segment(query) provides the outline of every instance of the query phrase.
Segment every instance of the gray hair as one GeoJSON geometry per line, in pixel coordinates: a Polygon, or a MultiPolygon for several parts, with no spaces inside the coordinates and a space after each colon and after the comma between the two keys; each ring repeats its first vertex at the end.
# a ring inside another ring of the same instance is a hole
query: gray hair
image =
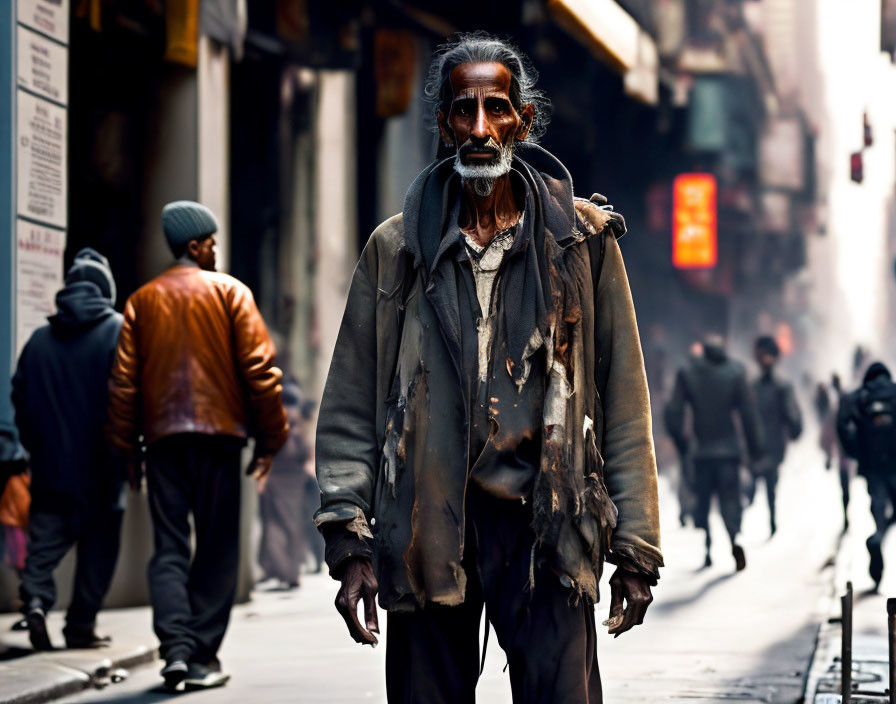
{"type": "Polygon", "coordinates": [[[501,63],[510,71],[511,79],[509,98],[514,109],[519,113],[523,106],[531,104],[534,109],[533,120],[526,141],[535,143],[544,134],[550,119],[551,104],[542,91],[536,88],[538,75],[527,56],[511,43],[482,31],[456,35],[456,38],[438,48],[430,66],[424,92],[425,98],[431,105],[434,119],[441,110],[445,115],[449,114],[452,98],[452,91],[449,79],[451,71],[458,66],[469,63],[501,63]]]}

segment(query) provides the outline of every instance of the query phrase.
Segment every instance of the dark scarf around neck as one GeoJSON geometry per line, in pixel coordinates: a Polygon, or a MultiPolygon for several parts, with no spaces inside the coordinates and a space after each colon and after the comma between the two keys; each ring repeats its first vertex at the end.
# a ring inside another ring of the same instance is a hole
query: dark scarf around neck
{"type": "MultiPolygon", "coordinates": [[[[565,250],[569,245],[582,239],[585,228],[579,226],[573,202],[572,178],[565,167],[551,154],[537,145],[522,143],[517,145],[512,172],[524,184],[525,216],[511,251],[503,285],[507,367],[518,387],[526,383],[530,366],[528,359],[542,345],[547,346],[549,360],[558,354],[565,362],[568,346],[567,325],[578,321],[582,307],[576,279],[566,269],[565,250]]],[[[453,169],[454,157],[430,164],[413,182],[406,197],[403,215],[406,249],[413,257],[415,267],[424,267],[427,279],[438,265],[444,252],[440,247],[456,199],[460,197],[461,179],[453,169]]]]}

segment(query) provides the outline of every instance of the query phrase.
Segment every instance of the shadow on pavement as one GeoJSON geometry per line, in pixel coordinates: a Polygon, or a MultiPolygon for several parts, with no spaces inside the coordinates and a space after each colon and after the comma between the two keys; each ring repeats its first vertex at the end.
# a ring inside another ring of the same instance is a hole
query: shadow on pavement
{"type": "Polygon", "coordinates": [[[713,588],[725,582],[735,576],[736,572],[720,575],[704,583],[697,591],[690,595],[669,601],[657,601],[652,607],[651,611],[673,611],[679,608],[693,603],[702,597],[713,588]]]}

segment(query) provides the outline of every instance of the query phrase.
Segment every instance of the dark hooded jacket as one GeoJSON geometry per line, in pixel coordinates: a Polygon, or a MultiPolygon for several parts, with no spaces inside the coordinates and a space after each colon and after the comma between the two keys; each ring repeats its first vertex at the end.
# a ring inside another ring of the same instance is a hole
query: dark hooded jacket
{"type": "Polygon", "coordinates": [[[63,495],[77,501],[100,500],[118,502],[122,481],[110,461],[104,430],[107,415],[109,374],[123,317],[114,311],[113,304],[96,283],[80,278],[67,284],[56,296],[57,313],[48,318],[49,324],[36,330],[29,339],[21,353],[13,380],[12,397],[20,439],[29,454],[32,473],[32,492],[36,498],[45,494],[63,495]]]}
{"type": "Polygon", "coordinates": [[[741,444],[734,418],[738,415],[751,459],[758,460],[763,453],[763,440],[756,405],[748,383],[745,367],[740,363],[729,358],[722,347],[704,344],[704,356],[691,360],[678,372],[672,396],[664,411],[667,430],[681,451],[690,452],[695,460],[739,459],[742,453],[741,444]],[[691,447],[692,443],[685,430],[685,416],[688,405],[692,412],[694,438],[697,447],[691,447]]]}
{"type": "Polygon", "coordinates": [[[802,432],[802,416],[792,385],[779,379],[773,373],[763,374],[754,381],[752,387],[763,432],[766,459],[769,465],[778,466],[783,462],[788,442],[796,440],[802,432]]]}
{"type": "MultiPolygon", "coordinates": [[[[533,454],[520,448],[534,440],[540,446],[531,494],[536,550],[573,591],[595,600],[602,561],[625,559],[655,577],[661,564],[656,474],[645,373],[631,297],[619,249],[605,222],[582,221],[577,217],[569,174],[557,160],[539,147],[526,146],[513,161],[513,173],[525,202],[523,219],[501,269],[499,303],[488,382],[490,435],[479,459],[491,455],[486,465],[511,471],[514,458],[533,454]]],[[[323,503],[315,518],[327,537],[331,571],[348,555],[373,555],[382,607],[395,610],[429,602],[451,605],[464,601],[465,492],[480,463],[470,458],[471,402],[464,381],[464,336],[477,333],[462,326],[456,274],[456,242],[444,237],[460,188],[450,159],[430,166],[410,188],[403,213],[384,222],[371,236],[356,269],[322,401],[317,433],[316,458],[323,503]]],[[[490,476],[491,488],[504,479],[490,476]]]]}
{"type": "Polygon", "coordinates": [[[861,387],[855,391],[844,395],[841,399],[837,421],[838,434],[844,450],[852,457],[859,461],[859,472],[864,476],[884,471],[891,472],[896,464],[896,386],[887,367],[877,361],[868,368],[861,387]]]}

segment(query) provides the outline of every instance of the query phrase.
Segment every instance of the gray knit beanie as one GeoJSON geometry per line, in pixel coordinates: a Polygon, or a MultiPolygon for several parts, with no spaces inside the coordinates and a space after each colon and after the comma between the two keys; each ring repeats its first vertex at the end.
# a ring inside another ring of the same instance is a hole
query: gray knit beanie
{"type": "Polygon", "coordinates": [[[108,260],[102,254],[89,247],[82,249],[76,254],[72,265],[67,272],[65,280],[66,285],[81,281],[90,281],[99,287],[103,296],[109,299],[114,306],[117,294],[115,281],[108,260]]]}
{"type": "Polygon", "coordinates": [[[169,246],[175,254],[193,240],[200,239],[214,234],[218,229],[217,221],[211,210],[196,202],[184,200],[166,204],[162,210],[162,227],[169,246]]]}

